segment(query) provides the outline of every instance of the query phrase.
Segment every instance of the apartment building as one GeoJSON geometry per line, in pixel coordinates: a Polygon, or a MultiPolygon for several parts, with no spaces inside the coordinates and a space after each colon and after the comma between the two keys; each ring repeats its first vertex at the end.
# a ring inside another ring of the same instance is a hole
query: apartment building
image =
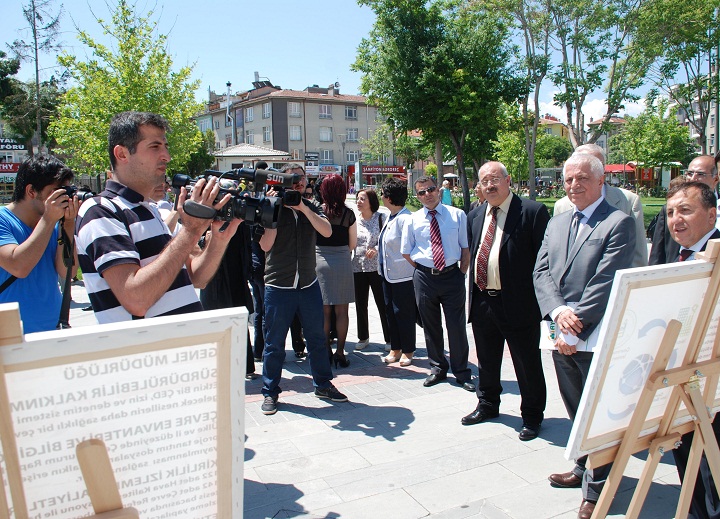
{"type": "Polygon", "coordinates": [[[305,163],[309,174],[317,173],[322,170],[347,171],[347,166],[361,160],[361,138],[369,138],[381,123],[377,108],[368,105],[365,96],[341,94],[338,82],[326,88],[314,85],[303,90],[284,89],[267,81],[262,81],[256,76],[252,90],[229,96],[211,96],[206,112],[197,116],[196,120],[201,131],[212,129],[216,136],[216,149],[220,150],[242,143],[285,152],[294,161],[305,163]]]}

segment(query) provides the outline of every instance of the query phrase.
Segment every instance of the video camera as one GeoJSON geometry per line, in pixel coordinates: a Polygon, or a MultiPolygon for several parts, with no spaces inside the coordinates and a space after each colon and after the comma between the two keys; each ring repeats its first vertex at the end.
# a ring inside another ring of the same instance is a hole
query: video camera
{"type": "Polygon", "coordinates": [[[231,200],[218,210],[189,200],[184,203],[184,211],[193,217],[229,221],[234,218],[240,218],[252,225],[259,225],[265,228],[273,229],[277,227],[280,210],[283,206],[298,206],[302,200],[302,194],[291,187],[301,179],[300,175],[284,173],[274,169],[259,169],[242,168],[221,172],[207,169],[202,177],[193,178],[182,174],[173,175],[172,186],[178,193],[181,187],[186,187],[189,194],[200,178],[218,177],[221,182],[221,188],[215,202],[219,201],[227,194],[231,194],[231,200]],[[255,183],[252,191],[238,189],[241,178],[255,183]],[[223,187],[222,180],[231,180],[235,188],[223,187]],[[266,192],[271,189],[279,196],[267,196],[266,192]]]}
{"type": "Polygon", "coordinates": [[[93,192],[86,188],[79,188],[73,185],[66,185],[59,188],[60,189],[64,189],[67,195],[71,198],[77,194],[78,201],[82,202],[96,196],[96,193],[93,192]]]}

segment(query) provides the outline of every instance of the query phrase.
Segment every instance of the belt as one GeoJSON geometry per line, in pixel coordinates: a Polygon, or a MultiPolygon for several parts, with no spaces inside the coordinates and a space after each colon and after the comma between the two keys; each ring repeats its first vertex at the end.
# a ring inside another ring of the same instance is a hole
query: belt
{"type": "Polygon", "coordinates": [[[429,274],[434,275],[438,275],[446,273],[454,270],[458,268],[457,263],[447,266],[443,269],[430,268],[416,262],[415,268],[420,271],[429,274]]]}
{"type": "Polygon", "coordinates": [[[499,290],[489,289],[487,290],[479,290],[480,293],[487,296],[492,297],[497,297],[501,295],[501,291],[499,290]]]}

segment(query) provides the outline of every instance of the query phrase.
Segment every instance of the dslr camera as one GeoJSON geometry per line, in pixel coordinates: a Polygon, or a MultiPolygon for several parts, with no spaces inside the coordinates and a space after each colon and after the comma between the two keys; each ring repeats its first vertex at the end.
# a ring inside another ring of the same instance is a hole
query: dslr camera
{"type": "Polygon", "coordinates": [[[284,173],[274,169],[260,169],[240,168],[223,172],[212,170],[206,170],[203,176],[194,178],[181,174],[173,175],[172,186],[178,194],[181,187],[185,187],[190,194],[199,178],[219,177],[221,187],[215,202],[221,200],[228,192],[232,197],[223,207],[217,210],[197,203],[191,200],[186,201],[183,207],[186,213],[194,217],[229,221],[234,218],[240,218],[252,225],[273,229],[277,227],[280,211],[283,206],[298,206],[302,200],[302,195],[291,187],[300,180],[300,175],[284,173]],[[253,183],[254,187],[252,191],[239,189],[239,182],[243,179],[253,183]],[[278,196],[266,196],[271,189],[278,196]],[[225,180],[232,181],[229,184],[225,180]]]}
{"type": "Polygon", "coordinates": [[[86,188],[79,188],[74,185],[66,185],[59,188],[60,189],[64,189],[67,195],[71,198],[77,194],[78,201],[82,202],[96,196],[96,193],[93,192],[86,188]]]}

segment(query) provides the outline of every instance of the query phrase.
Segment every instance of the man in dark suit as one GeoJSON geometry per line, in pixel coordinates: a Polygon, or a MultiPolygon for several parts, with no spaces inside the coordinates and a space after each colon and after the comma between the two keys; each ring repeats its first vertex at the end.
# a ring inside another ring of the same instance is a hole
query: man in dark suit
{"type": "Polygon", "coordinates": [[[546,388],[539,346],[541,317],[534,290],[532,276],[536,257],[541,245],[550,214],[543,204],[515,196],[510,189],[511,180],[504,165],[499,162],[489,162],[480,167],[478,183],[487,202],[468,214],[468,233],[471,238],[471,282],[469,291],[470,305],[469,321],[472,325],[478,359],[479,378],[477,387],[478,405],[474,412],[462,418],[463,425],[472,425],[498,416],[502,389],[500,376],[505,340],[512,357],[522,400],[520,406],[523,424],[519,437],[522,442],[536,438],[543,418],[546,401],[546,388]]]}
{"type": "MultiPolygon", "coordinates": [[[[573,154],[564,165],[564,185],[574,209],[553,218],[548,225],[535,267],[534,285],[541,314],[555,321],[557,333],[553,357],[560,393],[570,418],[574,421],[591,363],[593,342],[591,335],[597,328],[605,312],[615,272],[632,266],[635,237],[635,227],[632,218],[608,204],[602,196],[604,169],[600,160],[589,154],[573,154]]],[[[583,498],[578,515],[578,519],[590,519],[611,466],[586,470],[584,457],[578,459],[572,472],[549,475],[550,484],[557,487],[583,487],[583,498]]]]}
{"type": "MultiPolygon", "coordinates": [[[[650,265],[664,264],[676,261],[681,246],[674,240],[667,222],[667,206],[663,206],[659,214],[652,240],[652,246],[649,261],[650,265]]],[[[712,155],[701,155],[691,161],[686,172],[686,179],[706,184],[715,195],[718,182],[718,174],[717,165],[712,155]]],[[[720,221],[716,219],[715,226],[720,230],[720,221]]]]}
{"type": "MultiPolygon", "coordinates": [[[[674,257],[667,257],[665,263],[695,259],[695,253],[705,250],[708,240],[720,238],[720,231],[716,229],[716,201],[714,191],[704,182],[690,181],[672,186],[667,195],[667,230],[679,249],[674,257]]],[[[694,519],[720,519],[720,499],[704,454],[700,466],[688,517],[694,519]]],[[[691,445],[693,440],[693,432],[683,435],[681,445],[672,451],[680,478],[684,479],[691,445]]],[[[720,420],[715,419],[712,424],[716,440],[720,440],[720,420]]]]}

